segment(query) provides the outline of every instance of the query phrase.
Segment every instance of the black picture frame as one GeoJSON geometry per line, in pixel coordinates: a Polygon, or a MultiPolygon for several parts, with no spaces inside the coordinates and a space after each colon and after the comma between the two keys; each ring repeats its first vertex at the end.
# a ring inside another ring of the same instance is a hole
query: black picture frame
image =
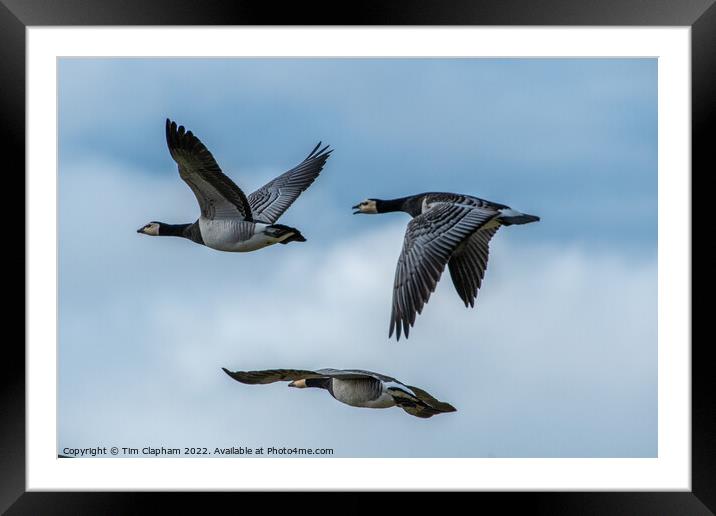
{"type": "MultiPolygon", "coordinates": [[[[705,177],[711,143],[706,135],[716,112],[716,0],[543,0],[539,2],[532,0],[390,1],[351,5],[350,9],[323,1],[277,6],[269,2],[237,0],[228,2],[181,0],[0,0],[0,143],[3,149],[3,177],[21,183],[12,189],[15,199],[23,198],[15,192],[24,191],[24,181],[18,171],[25,170],[25,30],[27,26],[78,25],[539,25],[690,26],[692,42],[692,182],[697,170],[705,177]]],[[[464,496],[499,503],[501,510],[523,508],[535,513],[562,514],[713,514],[716,510],[716,401],[710,380],[709,341],[692,338],[692,490],[688,492],[639,492],[473,493],[464,496]]],[[[183,504],[190,493],[129,493],[25,492],[25,349],[19,338],[5,338],[3,373],[0,377],[2,392],[0,426],[0,510],[10,514],[119,514],[166,510],[171,502],[183,504]]],[[[198,494],[206,504],[208,495],[233,504],[239,496],[242,504],[266,502],[260,494],[242,493],[198,494]]],[[[24,247],[11,243],[12,253],[5,254],[13,263],[26,260],[24,247]]],[[[339,502],[372,511],[372,502],[362,496],[355,502],[339,502]]],[[[270,500],[275,509],[288,502],[283,494],[273,493],[270,500]]],[[[19,310],[20,302],[13,302],[6,310],[19,310]]],[[[25,213],[19,206],[5,214],[25,213]]],[[[332,502],[323,498],[321,505],[328,508],[332,502]]],[[[421,503],[422,495],[411,498],[421,503]]],[[[6,236],[18,233],[11,229],[6,236]]]]}

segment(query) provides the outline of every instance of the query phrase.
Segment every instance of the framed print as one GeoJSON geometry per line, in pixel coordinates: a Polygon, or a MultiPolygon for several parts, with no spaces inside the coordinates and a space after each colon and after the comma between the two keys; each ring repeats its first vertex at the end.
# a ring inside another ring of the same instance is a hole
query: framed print
{"type": "Polygon", "coordinates": [[[713,429],[703,345],[691,337],[691,167],[702,167],[712,103],[715,8],[708,2],[682,9],[655,1],[653,6],[594,10],[556,1],[538,15],[525,6],[478,4],[371,9],[351,20],[327,16],[318,23],[297,12],[277,15],[248,2],[202,14],[158,1],[139,11],[108,2],[86,6],[67,2],[56,14],[40,4],[4,2],[2,15],[6,76],[3,140],[26,174],[26,343],[13,349],[8,385],[5,508],[12,514],[52,512],[52,507],[134,503],[137,491],[470,491],[477,497],[497,490],[508,505],[520,499],[547,512],[612,511],[709,513],[713,508],[713,429]],[[105,495],[67,491],[124,491],[105,495]]]}

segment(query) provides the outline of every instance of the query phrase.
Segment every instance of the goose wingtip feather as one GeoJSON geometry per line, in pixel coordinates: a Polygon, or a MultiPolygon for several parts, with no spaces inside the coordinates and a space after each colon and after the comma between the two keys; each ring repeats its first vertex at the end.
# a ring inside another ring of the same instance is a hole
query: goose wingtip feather
{"type": "Polygon", "coordinates": [[[228,369],[224,367],[220,368],[229,376],[234,379],[236,379],[235,375],[236,373],[237,372],[233,372],[228,369]]]}

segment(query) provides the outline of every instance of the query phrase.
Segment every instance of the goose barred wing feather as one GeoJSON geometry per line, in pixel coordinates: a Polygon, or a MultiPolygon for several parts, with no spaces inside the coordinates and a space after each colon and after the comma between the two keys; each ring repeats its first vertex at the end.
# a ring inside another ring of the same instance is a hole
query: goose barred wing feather
{"type": "Polygon", "coordinates": [[[487,267],[490,241],[499,227],[494,227],[487,229],[480,229],[456,249],[448,262],[448,266],[455,289],[466,306],[474,307],[474,302],[483,279],[487,267]]]}
{"type": "Polygon", "coordinates": [[[210,152],[202,142],[190,131],[168,119],[166,119],[166,140],[171,155],[178,165],[180,177],[186,182],[195,195],[199,204],[202,216],[208,219],[235,218],[241,218],[251,222],[252,218],[251,207],[243,191],[229,178],[223,173],[210,152]]]}
{"type": "Polygon", "coordinates": [[[305,190],[312,184],[322,170],[328,158],[332,151],[326,146],[319,150],[321,143],[320,141],[310,154],[297,166],[279,176],[249,195],[248,201],[255,219],[269,223],[275,223],[278,219],[298,197],[305,190]]]}
{"type": "Polygon", "coordinates": [[[430,209],[410,221],[406,231],[403,248],[396,268],[389,338],[395,330],[398,341],[402,332],[408,337],[410,328],[433,292],[450,257],[461,242],[497,215],[497,211],[460,204],[436,202],[430,209]]]}
{"type": "Polygon", "coordinates": [[[279,369],[255,371],[238,371],[232,372],[224,368],[222,368],[225,373],[234,379],[245,384],[267,384],[282,381],[292,381],[310,378],[320,378],[325,376],[315,371],[288,369],[279,369]]]}

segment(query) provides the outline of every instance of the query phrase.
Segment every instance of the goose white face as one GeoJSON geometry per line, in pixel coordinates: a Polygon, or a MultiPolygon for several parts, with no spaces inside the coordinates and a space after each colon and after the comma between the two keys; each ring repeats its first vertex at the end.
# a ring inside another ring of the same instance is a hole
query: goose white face
{"type": "Polygon", "coordinates": [[[159,236],[159,224],[155,222],[150,222],[136,231],[140,233],[152,236],[159,236]]]}
{"type": "Polygon", "coordinates": [[[307,387],[305,379],[299,379],[301,380],[296,380],[289,383],[288,386],[291,387],[301,388],[305,388],[307,387]]]}
{"type": "Polygon", "coordinates": [[[377,208],[376,201],[372,199],[366,199],[357,205],[352,208],[356,210],[354,214],[362,213],[369,214],[378,214],[377,208]]]}

